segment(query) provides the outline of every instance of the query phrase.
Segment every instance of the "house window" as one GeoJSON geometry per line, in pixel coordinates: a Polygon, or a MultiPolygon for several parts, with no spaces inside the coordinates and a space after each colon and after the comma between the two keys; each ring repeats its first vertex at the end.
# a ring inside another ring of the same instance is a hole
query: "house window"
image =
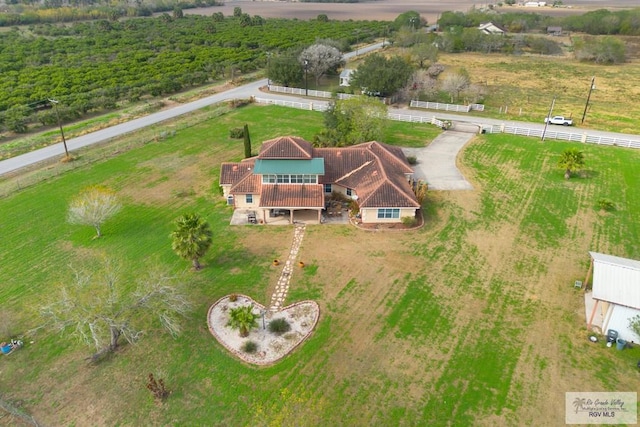
{"type": "Polygon", "coordinates": [[[350,197],[352,196],[352,189],[348,188],[346,190],[346,195],[350,197]]]}
{"type": "Polygon", "coordinates": [[[327,193],[331,193],[332,191],[332,185],[330,184],[324,184],[324,192],[327,193]]]}
{"type": "Polygon", "coordinates": [[[380,219],[386,219],[399,218],[400,216],[400,209],[398,208],[380,208],[377,212],[377,218],[380,219]]]}
{"type": "Polygon", "coordinates": [[[253,195],[251,194],[246,194],[246,203],[248,204],[252,204],[253,202],[253,195]]]}
{"type": "Polygon", "coordinates": [[[262,183],[276,183],[276,176],[274,175],[262,175],[262,183]]]}

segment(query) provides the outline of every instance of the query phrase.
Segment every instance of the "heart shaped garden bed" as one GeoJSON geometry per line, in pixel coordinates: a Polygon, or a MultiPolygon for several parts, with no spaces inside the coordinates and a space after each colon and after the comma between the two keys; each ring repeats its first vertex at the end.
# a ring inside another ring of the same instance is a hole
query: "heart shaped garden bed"
{"type": "Polygon", "coordinates": [[[318,321],[320,312],[318,304],[310,300],[298,302],[283,308],[275,313],[267,312],[263,318],[264,306],[247,296],[238,294],[233,302],[229,296],[222,297],[210,307],[207,318],[210,331],[217,340],[234,355],[244,361],[258,365],[268,365],[279,361],[292,351],[311,335],[318,321]],[[257,328],[250,329],[248,337],[241,337],[239,331],[228,326],[231,310],[235,308],[253,305],[253,312],[259,315],[257,328]],[[280,335],[269,331],[269,323],[280,318],[285,319],[290,326],[290,330],[280,335]],[[250,340],[258,347],[252,352],[248,352],[242,349],[250,340]]]}

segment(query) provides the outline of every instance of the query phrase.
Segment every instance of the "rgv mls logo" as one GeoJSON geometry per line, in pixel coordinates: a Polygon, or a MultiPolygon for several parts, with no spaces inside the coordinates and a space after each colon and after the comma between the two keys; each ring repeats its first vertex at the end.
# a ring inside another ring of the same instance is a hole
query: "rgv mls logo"
{"type": "Polygon", "coordinates": [[[566,424],[637,424],[637,392],[566,392],[565,397],[565,420],[566,424]]]}

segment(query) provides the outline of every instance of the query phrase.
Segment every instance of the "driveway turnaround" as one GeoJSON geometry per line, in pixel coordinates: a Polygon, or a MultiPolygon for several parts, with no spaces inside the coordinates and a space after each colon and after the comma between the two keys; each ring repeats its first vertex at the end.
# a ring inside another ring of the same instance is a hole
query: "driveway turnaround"
{"type": "Polygon", "coordinates": [[[424,148],[405,148],[403,150],[407,156],[415,156],[418,162],[414,167],[414,179],[423,180],[427,182],[429,190],[473,190],[472,186],[464,177],[458,169],[456,165],[456,160],[458,152],[474,137],[474,133],[454,131],[445,131],[432,141],[430,145],[424,148]]]}

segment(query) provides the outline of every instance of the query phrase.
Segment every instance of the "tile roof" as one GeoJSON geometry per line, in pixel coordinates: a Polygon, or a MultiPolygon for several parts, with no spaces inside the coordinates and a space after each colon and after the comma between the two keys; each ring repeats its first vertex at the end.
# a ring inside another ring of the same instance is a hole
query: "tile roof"
{"type": "Polygon", "coordinates": [[[419,208],[420,206],[406,176],[413,172],[400,148],[374,141],[347,147],[313,148],[309,142],[297,137],[281,137],[264,142],[258,159],[291,159],[295,160],[324,158],[324,175],[320,177],[319,184],[262,184],[260,176],[254,172],[256,158],[248,159],[239,163],[224,163],[222,167],[220,185],[232,184],[231,193],[246,194],[261,194],[260,206],[277,208],[296,207],[324,207],[324,190],[322,184],[327,183],[336,184],[355,190],[360,207],[406,207],[419,208]]]}
{"type": "Polygon", "coordinates": [[[260,207],[287,208],[324,208],[324,187],[319,184],[262,184],[262,188],[260,200],[260,207]]]}
{"type": "Polygon", "coordinates": [[[262,144],[258,158],[263,159],[312,159],[313,148],[311,143],[299,137],[291,136],[285,136],[266,141],[262,144]]]}
{"type": "Polygon", "coordinates": [[[389,146],[375,141],[354,146],[337,148],[321,148],[314,150],[314,154],[325,158],[325,174],[322,179],[322,183],[335,183],[354,190],[358,196],[358,204],[362,207],[416,207],[420,206],[411,187],[406,178],[405,174],[411,174],[412,170],[400,148],[389,146]]]}
{"type": "Polygon", "coordinates": [[[247,175],[252,174],[254,167],[255,162],[256,158],[248,158],[250,159],[245,159],[238,163],[222,163],[221,167],[220,180],[220,185],[232,185],[236,183],[247,175]]]}

